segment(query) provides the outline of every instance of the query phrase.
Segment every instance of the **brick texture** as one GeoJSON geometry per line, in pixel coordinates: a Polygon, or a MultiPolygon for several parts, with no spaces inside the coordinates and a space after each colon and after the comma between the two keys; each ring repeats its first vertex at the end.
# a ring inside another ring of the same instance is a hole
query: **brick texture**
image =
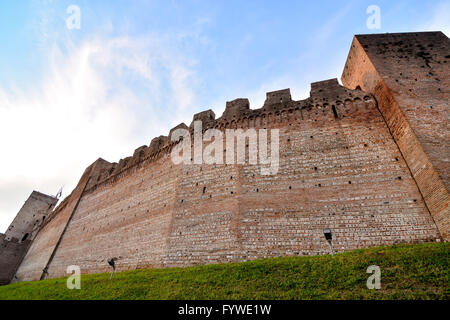
{"type": "MultiPolygon", "coordinates": [[[[354,40],[343,77],[346,87],[340,86],[336,79],[312,83],[310,98],[298,101],[292,100],[289,89],[269,92],[263,107],[251,110],[248,99],[238,99],[228,102],[222,116],[217,119],[211,109],[197,114],[192,119],[202,121],[204,130],[214,128],[224,132],[228,129],[279,129],[280,161],[276,175],[261,175],[261,165],[246,163],[232,165],[216,164],[173,164],[169,154],[177,143],[164,136],[155,137],[149,145],[137,148],[133,155],[113,164],[100,159],[86,170],[75,190],[49,217],[35,238],[16,275],[17,280],[35,280],[43,277],[42,269],[46,268],[50,277],[64,276],[68,265],[79,265],[83,273],[111,271],[106,260],[115,257],[119,271],[140,268],[156,268],[251,260],[258,258],[291,255],[314,255],[328,253],[328,245],[323,236],[323,228],[332,228],[335,250],[339,252],[365,247],[398,243],[416,243],[446,239],[448,218],[448,203],[445,197],[448,169],[444,160],[438,158],[447,149],[441,115],[433,113],[416,129],[413,115],[423,109],[413,105],[409,116],[402,106],[412,96],[398,94],[404,87],[388,87],[389,74],[381,76],[358,37],[354,40]],[[442,132],[427,134],[427,130],[435,121],[442,132]],[[428,166],[419,170],[416,163],[428,166]]],[[[448,111],[448,96],[443,91],[428,95],[437,111],[448,111]]],[[[433,69],[441,83],[447,83],[445,62],[441,61],[442,70],[433,69]]],[[[192,139],[195,125],[182,123],[171,130],[182,128],[190,130],[192,139]]],[[[426,84],[430,81],[423,73],[417,73],[418,80],[426,84]]],[[[246,150],[252,147],[246,141],[246,150]]]]}
{"type": "Polygon", "coordinates": [[[33,191],[20,210],[13,221],[8,228],[5,234],[0,234],[0,285],[8,284],[12,280],[30,245],[35,236],[56,204],[57,198],[43,194],[37,191],[33,191]]]}
{"type": "Polygon", "coordinates": [[[350,88],[359,87],[373,94],[395,140],[407,163],[443,238],[449,241],[450,233],[450,199],[448,190],[450,182],[450,132],[448,127],[450,92],[450,40],[441,32],[412,33],[369,35],[358,35],[354,38],[342,77],[343,84],[350,88]]]}
{"type": "Polygon", "coordinates": [[[5,240],[9,241],[14,240],[20,242],[27,239],[33,239],[39,229],[47,217],[54,208],[57,202],[57,198],[43,194],[34,190],[20,210],[13,221],[8,228],[5,234],[5,240]]]}
{"type": "MultiPolygon", "coordinates": [[[[140,147],[133,156],[114,164],[106,163],[88,182],[80,201],[68,223],[69,210],[63,208],[39,233],[18,273],[24,279],[35,279],[40,275],[44,260],[48,260],[48,252],[45,256],[41,253],[52,248],[65,223],[67,227],[48,266],[49,277],[63,276],[68,265],[80,265],[82,272],[100,272],[109,270],[106,260],[115,256],[120,270],[150,267],[171,267],[246,260],[284,255],[311,255],[328,253],[328,245],[321,232],[327,227],[333,229],[336,250],[341,251],[384,244],[433,241],[440,238],[439,233],[403,158],[393,139],[373,97],[360,90],[350,90],[338,85],[337,79],[312,84],[311,98],[300,101],[292,101],[285,91],[270,93],[263,108],[255,110],[249,109],[244,98],[228,105],[223,117],[209,122],[209,126],[224,130],[228,128],[280,129],[280,168],[276,175],[261,176],[260,165],[241,164],[237,165],[173,165],[169,152],[174,144],[163,136],[151,142],[159,147],[140,147]]],[[[207,113],[209,119],[214,115],[207,113]]]]}
{"type": "Polygon", "coordinates": [[[10,283],[14,276],[16,271],[19,266],[31,243],[31,240],[26,240],[19,242],[16,239],[8,240],[5,239],[5,234],[0,234],[0,285],[5,285],[10,283]]]}

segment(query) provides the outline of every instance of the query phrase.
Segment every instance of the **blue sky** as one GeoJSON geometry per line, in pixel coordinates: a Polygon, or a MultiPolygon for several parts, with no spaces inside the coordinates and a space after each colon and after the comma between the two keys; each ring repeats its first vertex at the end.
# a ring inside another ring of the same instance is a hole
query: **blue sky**
{"type": "Polygon", "coordinates": [[[368,33],[440,30],[449,35],[450,1],[189,1],[99,0],[93,1],[5,0],[0,2],[0,144],[3,153],[0,159],[0,232],[4,231],[33,189],[54,195],[64,185],[64,195],[68,195],[87,166],[99,157],[115,162],[132,154],[134,149],[149,142],[153,137],[168,133],[169,129],[182,121],[189,124],[194,113],[211,108],[220,116],[227,101],[240,97],[249,97],[252,108],[261,108],[266,92],[289,87],[295,100],[308,97],[310,83],[340,76],[354,34],[368,33]],[[381,11],[381,29],[369,30],[365,24],[369,16],[365,9],[370,5],[378,5],[381,11]],[[81,13],[81,29],[67,29],[66,20],[70,15],[66,11],[70,5],[78,5],[81,13]]]}

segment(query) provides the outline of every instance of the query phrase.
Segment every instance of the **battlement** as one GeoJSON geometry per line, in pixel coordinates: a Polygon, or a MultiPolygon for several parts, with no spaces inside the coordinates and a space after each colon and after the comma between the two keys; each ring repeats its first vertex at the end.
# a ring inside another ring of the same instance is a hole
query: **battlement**
{"type": "Polygon", "coordinates": [[[284,90],[279,90],[266,93],[266,99],[263,108],[265,110],[273,110],[278,106],[288,103],[292,101],[290,90],[291,89],[282,89],[284,90]]]}
{"type": "Polygon", "coordinates": [[[344,87],[343,89],[343,87],[339,85],[338,81],[336,78],[332,79],[316,82],[311,83],[311,89],[310,94],[311,98],[335,98],[337,97],[344,92],[346,92],[344,87]]]}
{"type": "Polygon", "coordinates": [[[283,89],[267,93],[264,105],[258,109],[250,109],[250,104],[248,98],[240,98],[226,102],[226,107],[221,117],[216,119],[214,112],[210,109],[194,114],[192,122],[188,128],[183,122],[171,129],[168,136],[160,136],[152,139],[149,146],[142,146],[136,149],[133,155],[122,159],[117,163],[110,163],[104,160],[103,169],[88,183],[87,190],[109,181],[116,181],[132,168],[140,165],[145,162],[150,162],[154,161],[163,155],[168,155],[177,142],[171,141],[170,138],[174,130],[182,128],[188,130],[193,134],[193,122],[201,119],[203,130],[214,128],[221,130],[228,128],[244,128],[275,127],[290,121],[312,121],[317,123],[340,120],[340,118],[358,114],[358,108],[364,108],[364,104],[373,101],[371,96],[360,90],[352,90],[339,85],[336,78],[327,80],[311,83],[311,98],[297,101],[292,100],[290,89],[283,89]]]}
{"type": "MultiPolygon", "coordinates": [[[[194,122],[197,121],[202,121],[202,122],[205,126],[209,126],[211,124],[215,122],[215,113],[210,109],[196,114],[193,116],[193,120],[190,126],[190,128],[193,128],[194,122]]],[[[172,134],[169,134],[169,138],[171,135],[172,134]]]]}
{"type": "Polygon", "coordinates": [[[246,98],[239,98],[232,101],[226,102],[226,108],[221,118],[221,119],[229,121],[241,117],[241,116],[249,113],[250,111],[250,104],[248,99],[246,98]]]}
{"type": "MultiPolygon", "coordinates": [[[[183,122],[171,129],[168,136],[162,135],[135,149],[132,155],[114,163],[98,159],[86,169],[75,189],[52,213],[41,227],[16,274],[18,281],[44,278],[42,270],[48,270],[50,277],[64,276],[68,264],[77,264],[87,273],[108,271],[107,258],[120,257],[119,270],[142,268],[184,266],[245,260],[284,255],[311,255],[328,253],[328,245],[323,236],[323,228],[331,228],[335,237],[336,250],[341,251],[380,245],[448,240],[449,220],[448,192],[442,182],[448,171],[448,145],[445,140],[449,94],[448,44],[442,33],[355,36],[342,78],[345,88],[334,78],[311,83],[310,98],[294,101],[289,88],[268,92],[264,104],[251,110],[249,99],[241,98],[226,102],[224,113],[218,118],[211,109],[194,114],[189,127],[183,122]],[[276,129],[279,140],[279,165],[277,173],[269,176],[261,174],[262,164],[176,164],[170,160],[170,152],[179,141],[170,139],[175,129],[186,129],[191,135],[191,142],[194,146],[194,124],[198,120],[202,121],[202,130],[251,129],[276,129]]],[[[9,244],[20,245],[18,241],[9,244]]]]}
{"type": "Polygon", "coordinates": [[[171,137],[173,132],[178,129],[187,129],[185,130],[189,129],[185,123],[181,123],[179,124],[171,129],[170,129],[169,133],[169,137],[171,137]]]}

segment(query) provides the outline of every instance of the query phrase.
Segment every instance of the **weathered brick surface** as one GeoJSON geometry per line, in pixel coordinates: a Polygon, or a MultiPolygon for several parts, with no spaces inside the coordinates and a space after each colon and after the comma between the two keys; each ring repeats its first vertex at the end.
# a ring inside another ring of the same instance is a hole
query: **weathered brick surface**
{"type": "Polygon", "coordinates": [[[10,241],[14,239],[20,242],[27,239],[33,239],[45,219],[53,209],[57,202],[57,198],[43,194],[37,191],[33,191],[20,210],[13,221],[8,228],[5,234],[5,240],[10,241]]]}
{"type": "MultiPolygon", "coordinates": [[[[433,241],[439,238],[439,234],[404,160],[390,134],[373,97],[359,90],[349,90],[338,85],[336,79],[312,84],[311,98],[301,101],[292,101],[284,91],[284,100],[274,101],[276,95],[268,94],[269,100],[262,109],[236,111],[235,104],[228,104],[233,112],[226,110],[223,117],[210,122],[210,127],[233,128],[280,129],[280,168],[276,175],[262,176],[259,165],[242,164],[238,165],[173,165],[169,153],[173,145],[164,138],[160,139],[159,151],[142,148],[119,165],[109,164],[95,179],[91,178],[79,204],[64,233],[48,269],[50,277],[63,276],[68,265],[79,265],[84,273],[108,271],[107,259],[117,257],[120,270],[148,267],[170,267],[244,260],[281,255],[309,255],[326,253],[329,249],[322,232],[325,227],[333,229],[336,251],[393,243],[433,241]]],[[[50,248],[55,241],[53,231],[44,229],[39,234],[29,256],[39,253],[37,245],[47,236],[53,239],[45,242],[50,248]]],[[[21,274],[25,274],[27,264],[31,275],[36,266],[25,261],[21,274]]]]}
{"type": "MultiPolygon", "coordinates": [[[[280,170],[276,176],[261,176],[259,166],[193,166],[185,169],[180,187],[178,211],[176,215],[169,248],[168,265],[173,266],[229,261],[238,261],[271,256],[320,254],[328,251],[328,246],[323,237],[323,228],[328,227],[334,229],[336,250],[346,250],[390,243],[432,241],[440,237],[405,163],[400,154],[373,99],[359,91],[351,92],[338,86],[336,81],[313,84],[312,102],[317,103],[310,109],[295,110],[296,106],[279,114],[280,122],[270,122],[256,127],[280,128],[280,170]],[[338,118],[331,112],[332,105],[337,110],[338,118]]],[[[260,123],[261,117],[256,117],[256,123],[260,123]]]]}
{"type": "MultiPolygon", "coordinates": [[[[202,120],[205,128],[216,128],[223,132],[231,128],[280,129],[280,167],[276,175],[261,175],[261,165],[241,164],[173,164],[169,155],[176,143],[164,136],[153,139],[150,145],[137,148],[133,155],[114,163],[99,160],[88,168],[71,196],[61,204],[39,232],[17,273],[19,280],[40,279],[43,267],[47,266],[50,277],[64,276],[68,265],[79,265],[84,273],[110,271],[107,259],[116,257],[119,270],[149,267],[171,267],[245,260],[285,255],[311,255],[328,253],[328,245],[322,233],[324,228],[332,228],[336,252],[386,244],[420,242],[442,240],[435,221],[439,216],[446,220],[445,214],[435,212],[443,200],[431,201],[432,197],[441,197],[443,189],[434,189],[436,193],[423,191],[439,185],[442,180],[421,145],[395,99],[361,49],[351,51],[345,77],[374,83],[391,94],[386,96],[375,90],[372,94],[339,86],[336,79],[312,83],[310,98],[294,102],[288,89],[270,92],[262,109],[250,109],[248,99],[237,99],[227,103],[225,113],[217,120],[211,109],[194,115],[194,120],[202,120]],[[426,162],[433,174],[424,175],[412,166],[416,158],[426,162]],[[388,117],[389,110],[395,110],[399,116],[388,117]],[[406,138],[402,138],[399,128],[404,128],[406,138]]],[[[184,123],[174,127],[189,129],[193,135],[194,123],[188,127],[184,123]]],[[[445,170],[445,165],[438,161],[436,166],[445,170]]],[[[348,87],[364,86],[355,82],[348,87]]],[[[429,153],[443,152],[436,148],[429,153]]],[[[247,142],[246,150],[252,146],[247,142]]]]}
{"type": "Polygon", "coordinates": [[[450,183],[450,132],[448,127],[450,94],[450,41],[442,32],[420,32],[422,33],[366,35],[359,35],[354,38],[342,77],[343,84],[351,88],[359,87],[374,94],[379,104],[380,109],[406,161],[432,215],[444,239],[450,239],[450,199],[448,190],[450,183]]]}
{"type": "Polygon", "coordinates": [[[31,240],[26,240],[19,242],[16,239],[12,239],[12,241],[5,239],[5,234],[0,234],[0,285],[5,285],[9,283],[13,278],[15,273],[28,249],[31,243],[31,240]]]}
{"type": "Polygon", "coordinates": [[[0,234],[0,285],[7,284],[12,280],[30,245],[36,234],[56,204],[57,198],[43,194],[37,191],[33,191],[20,210],[13,221],[10,225],[5,234],[0,234]]]}
{"type": "Polygon", "coordinates": [[[115,257],[120,259],[118,263],[122,270],[144,267],[162,267],[162,257],[166,251],[167,236],[172,216],[177,179],[181,167],[174,166],[166,156],[155,162],[134,168],[127,175],[115,181],[109,181],[91,190],[86,191],[63,237],[60,245],[48,270],[50,275],[60,275],[64,274],[68,265],[79,265],[84,272],[104,272],[110,269],[107,263],[107,259],[115,257]]]}
{"type": "Polygon", "coordinates": [[[93,169],[99,163],[104,162],[99,160],[86,169],[76,188],[57,208],[45,221],[32,243],[20,266],[17,271],[15,281],[32,280],[39,280],[43,275],[43,270],[47,267],[53,256],[69,221],[88,182],[97,178],[97,174],[93,169]]]}
{"type": "Polygon", "coordinates": [[[238,166],[228,165],[184,165],[178,187],[173,219],[169,237],[167,255],[164,262],[165,266],[178,266],[233,261],[237,254],[237,231],[239,214],[238,201],[238,193],[239,183],[238,174],[239,170],[238,166]]]}

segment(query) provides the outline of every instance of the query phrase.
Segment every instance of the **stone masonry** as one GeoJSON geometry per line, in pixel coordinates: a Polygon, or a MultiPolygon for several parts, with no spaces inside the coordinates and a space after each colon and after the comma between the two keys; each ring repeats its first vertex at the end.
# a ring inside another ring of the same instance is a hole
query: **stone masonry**
{"type": "Polygon", "coordinates": [[[449,118],[450,84],[450,40],[441,32],[423,32],[421,33],[410,33],[371,35],[358,35],[354,38],[342,77],[343,84],[350,88],[358,87],[373,94],[378,101],[379,107],[418,187],[443,237],[448,241],[450,226],[449,190],[450,182],[450,141],[449,118]]]}
{"type": "MultiPolygon", "coordinates": [[[[332,228],[335,249],[339,252],[367,247],[400,243],[416,243],[449,240],[448,158],[449,62],[449,40],[441,32],[427,33],[355,36],[342,78],[345,88],[335,79],[311,83],[310,98],[294,102],[288,89],[268,93],[264,105],[259,109],[251,109],[249,99],[238,99],[228,102],[222,116],[216,119],[214,112],[209,110],[194,115],[193,120],[202,120],[203,130],[215,128],[223,132],[227,129],[279,129],[279,171],[273,175],[262,175],[260,164],[174,164],[169,154],[178,143],[165,136],[154,138],[148,146],[139,147],[132,156],[112,164],[100,158],[87,168],[76,188],[46,219],[32,242],[12,281],[34,280],[64,276],[68,265],[79,265],[83,274],[110,271],[106,260],[116,256],[118,271],[141,268],[163,268],[238,261],[289,255],[315,255],[328,253],[328,245],[323,236],[323,228],[332,228]]],[[[173,128],[186,128],[193,134],[194,125],[181,124],[173,128]]],[[[246,154],[250,147],[246,142],[246,154]]]]}
{"type": "Polygon", "coordinates": [[[56,197],[49,196],[36,191],[33,191],[22,207],[17,215],[7,230],[5,234],[0,234],[0,285],[9,283],[21,262],[35,236],[48,215],[54,208],[58,200],[56,197]]]}

